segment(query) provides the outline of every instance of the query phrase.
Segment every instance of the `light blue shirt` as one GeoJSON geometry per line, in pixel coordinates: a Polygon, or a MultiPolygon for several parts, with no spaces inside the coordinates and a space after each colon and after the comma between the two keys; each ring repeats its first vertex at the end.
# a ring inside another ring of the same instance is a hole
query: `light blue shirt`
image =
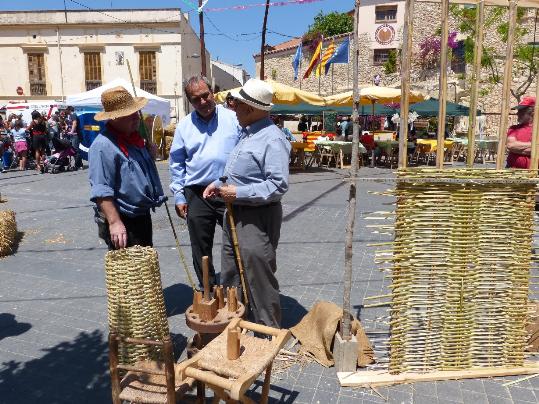
{"type": "MultiPolygon", "coordinates": [[[[282,197],[288,190],[289,164],[289,159],[291,148],[290,142],[286,139],[284,134],[268,117],[255,122],[243,130],[242,138],[232,152],[223,173],[228,177],[227,183],[236,185],[236,199],[235,204],[242,205],[261,205],[273,202],[280,201],[282,197]]],[[[214,181],[217,186],[223,185],[220,181],[214,181]]]]}
{"type": "Polygon", "coordinates": [[[184,187],[192,185],[204,186],[213,182],[222,175],[227,160],[232,150],[239,140],[241,133],[241,129],[234,112],[217,104],[214,116],[207,122],[200,117],[195,111],[188,115],[180,121],[176,129],[170,152],[169,163],[171,181],[170,189],[174,196],[176,204],[185,204],[184,187]]]}
{"type": "Polygon", "coordinates": [[[14,139],[14,142],[23,141],[27,140],[26,139],[26,130],[23,128],[19,128],[21,129],[13,129],[12,128],[11,133],[14,139]]]}
{"type": "Polygon", "coordinates": [[[166,199],[164,195],[156,167],[146,147],[140,148],[127,144],[128,157],[123,153],[113,139],[113,135],[109,135],[105,130],[96,137],[89,150],[89,179],[91,187],[91,201],[96,202],[98,198],[112,197],[118,210],[129,217],[133,217],[147,214],[149,210],[161,205],[166,199]]]}

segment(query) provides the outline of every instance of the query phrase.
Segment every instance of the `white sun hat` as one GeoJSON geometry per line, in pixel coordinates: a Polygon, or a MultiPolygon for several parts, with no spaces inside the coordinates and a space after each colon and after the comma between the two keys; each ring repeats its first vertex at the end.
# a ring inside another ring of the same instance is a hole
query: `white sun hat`
{"type": "Polygon", "coordinates": [[[261,80],[252,78],[247,81],[241,89],[231,91],[231,95],[242,102],[260,110],[270,111],[273,105],[272,101],[273,99],[273,89],[269,84],[261,80]]]}

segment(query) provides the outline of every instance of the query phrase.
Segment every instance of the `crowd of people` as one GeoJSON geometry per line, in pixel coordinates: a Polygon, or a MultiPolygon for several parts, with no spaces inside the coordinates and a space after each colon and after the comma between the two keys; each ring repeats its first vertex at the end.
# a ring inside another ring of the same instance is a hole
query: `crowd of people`
{"type": "MultiPolygon", "coordinates": [[[[49,115],[45,112],[32,111],[30,123],[25,121],[22,114],[11,114],[4,120],[0,114],[0,157],[6,153],[10,154],[10,160],[16,160],[18,170],[34,169],[43,174],[45,158],[55,151],[54,139],[59,139],[69,142],[75,151],[75,169],[82,168],[83,164],[79,152],[79,145],[81,141],[82,133],[79,119],[71,106],[63,110],[58,110],[49,115]]],[[[4,159],[0,158],[0,172],[10,168],[4,166],[4,159]]]]}

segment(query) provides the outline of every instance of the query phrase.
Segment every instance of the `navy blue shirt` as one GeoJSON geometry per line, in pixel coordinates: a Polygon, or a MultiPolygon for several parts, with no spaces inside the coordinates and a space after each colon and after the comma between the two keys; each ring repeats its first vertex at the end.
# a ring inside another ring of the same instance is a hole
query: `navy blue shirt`
{"type": "Polygon", "coordinates": [[[123,153],[114,140],[114,136],[107,133],[106,128],[94,141],[89,150],[89,179],[91,187],[91,201],[96,202],[98,198],[112,197],[119,213],[132,217],[148,214],[149,210],[160,205],[166,200],[155,164],[146,148],[141,148],[127,144],[128,156],[123,153]]]}

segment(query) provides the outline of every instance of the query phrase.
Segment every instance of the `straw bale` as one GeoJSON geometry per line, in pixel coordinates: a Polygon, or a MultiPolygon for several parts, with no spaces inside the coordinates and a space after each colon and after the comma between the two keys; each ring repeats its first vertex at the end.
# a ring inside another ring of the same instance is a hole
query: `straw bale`
{"type": "MultiPolygon", "coordinates": [[[[329,367],[334,365],[332,350],[333,343],[343,312],[342,308],[333,303],[324,301],[316,302],[316,303],[297,325],[290,329],[295,338],[297,338],[301,344],[300,352],[309,352],[316,358],[318,362],[324,366],[329,367]]],[[[363,367],[374,362],[374,353],[371,345],[360,323],[357,319],[353,318],[352,325],[352,332],[358,340],[358,366],[363,367]]]]}
{"type": "MultiPolygon", "coordinates": [[[[161,340],[169,334],[169,330],[162,289],[157,251],[150,247],[135,246],[130,248],[108,252],[105,258],[109,328],[124,337],[144,338],[157,340],[161,340]]],[[[159,359],[160,352],[159,348],[142,345],[120,344],[120,360],[125,363],[133,363],[141,359],[159,359]]]]}
{"type": "Polygon", "coordinates": [[[15,212],[11,210],[0,211],[0,257],[6,256],[12,253],[14,246],[16,242],[17,234],[17,226],[15,216],[15,212]]]}
{"type": "Polygon", "coordinates": [[[451,169],[442,171],[428,168],[400,170],[397,178],[422,178],[428,181],[397,181],[396,192],[397,203],[394,246],[383,260],[392,264],[390,343],[389,372],[448,370],[465,369],[473,367],[523,366],[528,335],[526,328],[528,317],[527,309],[532,242],[535,184],[529,180],[534,174],[524,170],[451,169]],[[448,178],[464,180],[458,183],[436,181],[448,178]],[[474,179],[489,179],[493,182],[474,182],[474,179]]]}

